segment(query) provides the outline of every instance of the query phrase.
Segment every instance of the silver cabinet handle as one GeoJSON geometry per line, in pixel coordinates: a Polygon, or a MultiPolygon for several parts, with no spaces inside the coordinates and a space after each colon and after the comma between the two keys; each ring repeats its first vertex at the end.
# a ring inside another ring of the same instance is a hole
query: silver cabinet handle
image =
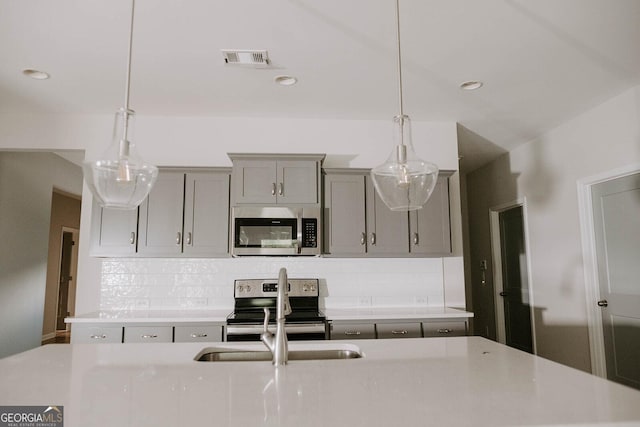
{"type": "Polygon", "coordinates": [[[276,182],[272,183],[272,189],[271,193],[274,197],[276,194],[276,183],[274,183],[276,182]]]}
{"type": "Polygon", "coordinates": [[[189,335],[193,338],[204,338],[208,336],[208,334],[204,333],[192,333],[189,335]]]}
{"type": "Polygon", "coordinates": [[[136,234],[135,232],[131,232],[130,235],[130,244],[135,244],[136,240],[136,234]]]}
{"type": "Polygon", "coordinates": [[[106,339],[107,337],[107,335],[103,334],[99,335],[90,335],[90,338],[93,339],[106,339]]]}
{"type": "Polygon", "coordinates": [[[181,237],[182,237],[180,232],[177,232],[176,237],[176,243],[178,246],[181,242],[181,237]]]}
{"type": "Polygon", "coordinates": [[[156,334],[144,334],[146,335],[141,335],[141,338],[144,339],[153,339],[158,338],[158,335],[156,334]]]}
{"type": "Polygon", "coordinates": [[[413,244],[417,246],[418,244],[419,246],[419,235],[417,232],[413,234],[413,244]]]}
{"type": "Polygon", "coordinates": [[[408,334],[408,331],[406,330],[392,330],[391,333],[395,335],[404,335],[408,334]]]}
{"type": "Polygon", "coordinates": [[[441,328],[443,329],[437,329],[437,333],[442,334],[448,334],[452,332],[451,329],[445,328],[441,328]]]}
{"type": "Polygon", "coordinates": [[[601,300],[597,302],[597,305],[600,307],[607,307],[608,305],[608,301],[606,300],[601,300]]]}
{"type": "Polygon", "coordinates": [[[376,233],[372,233],[371,236],[371,243],[372,245],[376,245],[376,233]]]}
{"type": "Polygon", "coordinates": [[[357,336],[361,335],[361,332],[359,331],[346,331],[345,330],[344,335],[349,336],[357,336]]]}
{"type": "Polygon", "coordinates": [[[282,196],[284,192],[283,184],[282,182],[278,184],[278,195],[282,196]]]}
{"type": "Polygon", "coordinates": [[[192,234],[193,233],[189,232],[188,231],[186,239],[186,243],[187,245],[191,245],[192,243],[192,234]]]}
{"type": "Polygon", "coordinates": [[[360,243],[361,245],[365,245],[366,243],[366,233],[362,232],[361,235],[360,243]]]}

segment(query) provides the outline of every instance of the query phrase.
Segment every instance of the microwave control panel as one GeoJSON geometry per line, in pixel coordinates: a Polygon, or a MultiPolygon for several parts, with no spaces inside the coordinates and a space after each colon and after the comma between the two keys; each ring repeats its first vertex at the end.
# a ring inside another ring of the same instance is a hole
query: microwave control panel
{"type": "Polygon", "coordinates": [[[302,248],[313,248],[317,247],[317,232],[318,234],[317,219],[315,218],[302,218],[302,248]]]}

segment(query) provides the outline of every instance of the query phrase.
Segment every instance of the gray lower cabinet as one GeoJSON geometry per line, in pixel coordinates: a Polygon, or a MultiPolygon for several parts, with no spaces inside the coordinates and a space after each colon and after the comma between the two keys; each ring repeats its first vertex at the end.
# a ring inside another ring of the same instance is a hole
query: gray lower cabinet
{"type": "Polygon", "coordinates": [[[105,343],[121,343],[123,339],[123,327],[111,325],[107,326],[87,324],[75,324],[72,326],[71,341],[72,344],[105,343]]]}
{"type": "Polygon", "coordinates": [[[406,256],[412,254],[419,256],[441,256],[451,253],[448,180],[450,173],[442,171],[432,196],[421,210],[410,212],[394,212],[387,207],[377,194],[369,176],[369,170],[361,169],[325,169],[324,184],[324,254],[343,257],[356,256],[406,256]]]}
{"type": "Polygon", "coordinates": [[[422,323],[423,329],[424,337],[438,337],[459,336],[463,336],[467,335],[467,320],[434,320],[432,321],[422,323]]]}
{"type": "Polygon", "coordinates": [[[382,339],[399,338],[421,338],[422,336],[421,326],[420,322],[407,322],[403,323],[376,323],[377,337],[382,339]]]}
{"type": "Polygon", "coordinates": [[[373,323],[349,323],[331,322],[330,329],[330,340],[344,340],[367,339],[376,339],[375,324],[373,323]]]}
{"type": "Polygon", "coordinates": [[[174,326],[174,342],[221,342],[223,339],[223,326],[211,325],[194,325],[190,326],[174,326]]]}
{"type": "Polygon", "coordinates": [[[123,343],[168,343],[173,342],[173,327],[169,326],[126,326],[124,329],[124,336],[123,343]]]}

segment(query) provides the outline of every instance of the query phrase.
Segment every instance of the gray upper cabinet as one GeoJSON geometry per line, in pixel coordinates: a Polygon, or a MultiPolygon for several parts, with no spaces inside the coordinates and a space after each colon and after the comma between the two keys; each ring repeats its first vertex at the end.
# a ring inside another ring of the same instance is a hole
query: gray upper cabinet
{"type": "Polygon", "coordinates": [[[246,204],[271,205],[282,204],[293,205],[300,204],[307,205],[311,204],[316,205],[320,204],[319,193],[320,167],[324,155],[312,154],[307,155],[261,154],[241,154],[229,153],[229,157],[233,160],[232,183],[232,201],[234,205],[246,204]]]}
{"type": "Polygon", "coordinates": [[[226,172],[195,172],[186,174],[185,181],[184,225],[183,254],[191,256],[214,256],[228,253],[229,201],[230,175],[226,172]]]}
{"type": "Polygon", "coordinates": [[[157,181],[147,199],[135,211],[124,211],[101,209],[96,203],[92,219],[91,256],[192,257],[207,257],[228,256],[229,196],[230,170],[226,169],[213,170],[209,169],[161,169],[157,181]]]}
{"type": "Polygon", "coordinates": [[[409,226],[410,232],[410,251],[415,254],[444,255],[451,253],[450,213],[449,208],[449,194],[448,177],[451,175],[443,171],[439,177],[437,183],[431,196],[424,207],[416,211],[412,211],[409,216],[410,220],[409,226]]]}
{"type": "Polygon", "coordinates": [[[324,182],[324,231],[325,253],[334,254],[360,255],[366,253],[366,249],[365,196],[365,178],[362,174],[338,173],[327,173],[324,182]]]}
{"type": "Polygon", "coordinates": [[[146,200],[140,206],[138,252],[142,255],[176,255],[182,253],[183,227],[184,180],[184,172],[170,171],[161,171],[153,188],[146,200]]]}
{"type": "Polygon", "coordinates": [[[104,208],[100,207],[94,199],[92,210],[91,239],[91,245],[90,254],[93,256],[102,256],[107,257],[132,255],[136,253],[138,214],[138,209],[130,210],[121,210],[104,208]]]}
{"type": "Polygon", "coordinates": [[[384,203],[377,193],[369,174],[366,175],[366,197],[367,207],[366,211],[367,219],[367,252],[373,254],[402,254],[409,252],[409,219],[406,212],[391,211],[384,203]]]}
{"type": "Polygon", "coordinates": [[[443,172],[427,205],[418,211],[410,212],[394,212],[387,208],[377,194],[369,176],[369,171],[364,169],[326,169],[324,180],[324,212],[325,254],[336,256],[408,256],[412,254],[416,256],[436,256],[448,254],[451,250],[449,213],[448,172],[443,172]]]}

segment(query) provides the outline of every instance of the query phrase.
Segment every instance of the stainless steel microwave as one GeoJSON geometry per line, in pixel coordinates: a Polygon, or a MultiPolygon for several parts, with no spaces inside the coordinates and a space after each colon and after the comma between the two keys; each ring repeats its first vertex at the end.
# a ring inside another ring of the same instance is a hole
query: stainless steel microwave
{"type": "Polygon", "coordinates": [[[321,252],[321,207],[232,207],[231,240],[231,256],[319,256],[321,252]]]}

